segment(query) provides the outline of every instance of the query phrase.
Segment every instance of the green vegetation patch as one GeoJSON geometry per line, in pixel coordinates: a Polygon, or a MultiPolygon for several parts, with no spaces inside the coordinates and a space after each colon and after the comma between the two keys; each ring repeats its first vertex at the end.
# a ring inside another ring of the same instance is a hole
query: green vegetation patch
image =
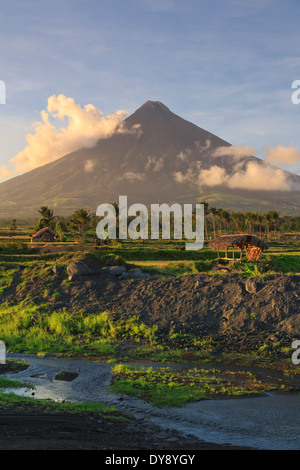
{"type": "Polygon", "coordinates": [[[13,410],[13,412],[30,412],[53,413],[70,413],[74,414],[79,413],[92,413],[96,412],[101,414],[102,417],[115,420],[123,420],[126,418],[113,407],[107,407],[106,405],[99,403],[84,402],[80,403],[57,403],[50,400],[43,400],[27,397],[19,396],[11,392],[12,393],[0,393],[0,411],[6,411],[13,410]]]}
{"type": "Polygon", "coordinates": [[[109,312],[102,312],[98,314],[89,314],[75,313],[66,309],[50,312],[46,310],[41,312],[41,306],[29,306],[21,307],[17,306],[3,305],[0,314],[0,337],[10,351],[32,353],[64,353],[83,356],[94,354],[101,356],[116,355],[115,342],[120,341],[133,341],[138,343],[142,342],[149,345],[154,344],[156,340],[157,326],[148,326],[141,322],[138,317],[134,316],[127,319],[121,319],[115,320],[109,312]]]}
{"type": "Polygon", "coordinates": [[[5,378],[0,378],[0,390],[7,389],[7,388],[12,389],[25,388],[29,389],[34,388],[32,385],[18,381],[13,380],[5,378]]]}
{"type": "MultiPolygon", "coordinates": [[[[70,403],[66,402],[62,403],[57,403],[51,400],[41,400],[29,397],[20,396],[13,392],[14,390],[21,389],[31,390],[35,388],[32,384],[0,377],[0,412],[10,410],[23,412],[25,411],[47,413],[92,413],[96,412],[101,414],[102,417],[114,420],[123,420],[126,418],[113,407],[108,407],[101,403],[81,402],[83,403],[70,403]]],[[[25,362],[9,360],[8,365],[1,365],[1,371],[2,373],[22,370],[29,365],[25,362]]],[[[68,380],[68,375],[66,379],[64,372],[64,379],[68,380]]]]}
{"type": "Polygon", "coordinates": [[[19,360],[14,360],[7,358],[5,364],[0,364],[0,373],[19,372],[24,370],[28,368],[29,367],[29,363],[26,363],[28,362],[22,360],[18,361],[19,360]]]}
{"type": "Polygon", "coordinates": [[[11,285],[14,279],[15,274],[19,271],[19,267],[18,266],[10,265],[0,265],[0,295],[2,295],[11,285]]]}
{"type": "Polygon", "coordinates": [[[262,381],[250,372],[238,371],[224,371],[213,369],[205,369],[173,370],[169,368],[135,368],[124,365],[116,365],[113,370],[113,377],[111,385],[112,391],[116,393],[122,393],[134,396],[145,400],[156,406],[182,406],[188,402],[221,397],[231,398],[263,393],[272,390],[276,390],[276,385],[262,381]]]}
{"type": "Polygon", "coordinates": [[[298,252],[296,256],[283,254],[271,255],[267,255],[266,258],[265,270],[278,273],[291,274],[300,272],[300,259],[298,252]]]}

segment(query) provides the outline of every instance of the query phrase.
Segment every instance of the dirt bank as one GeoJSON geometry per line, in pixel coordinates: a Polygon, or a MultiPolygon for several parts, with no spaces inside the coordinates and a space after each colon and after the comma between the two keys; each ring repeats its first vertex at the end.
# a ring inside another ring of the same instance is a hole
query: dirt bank
{"type": "Polygon", "coordinates": [[[259,278],[250,281],[238,275],[228,274],[214,277],[206,275],[194,275],[173,279],[117,281],[107,277],[95,276],[77,282],[70,290],[69,305],[75,308],[82,302],[82,308],[88,299],[88,309],[103,310],[109,310],[117,317],[124,317],[136,314],[140,316],[141,321],[150,324],[156,324],[160,329],[194,333],[204,335],[230,336],[231,338],[248,336],[260,334],[282,337],[300,337],[299,298],[300,300],[299,276],[279,276],[272,279],[259,278]]]}
{"type": "MultiPolygon", "coordinates": [[[[102,412],[90,411],[80,412],[76,411],[59,410],[60,403],[50,402],[45,403],[38,399],[27,401],[15,397],[14,401],[0,402],[0,450],[108,450],[149,450],[159,449],[170,450],[194,450],[241,449],[242,447],[205,442],[194,436],[184,434],[171,427],[167,429],[152,423],[147,417],[137,416],[126,408],[118,409],[118,405],[102,412]]],[[[23,357],[18,360],[8,359],[6,364],[0,366],[0,374],[11,372],[17,376],[21,373],[21,380],[28,378],[38,383],[41,378],[32,378],[42,374],[31,374],[31,370],[23,357]]],[[[80,375],[85,374],[93,382],[92,389],[98,388],[104,381],[105,370],[100,373],[97,364],[82,362],[80,368],[71,361],[70,365],[80,371],[80,375]]],[[[50,382],[62,365],[62,361],[55,362],[51,359],[45,362],[35,357],[28,361],[36,368],[38,363],[50,382]]],[[[89,380],[83,387],[89,397],[89,380]]],[[[67,382],[69,377],[61,373],[60,378],[67,382]]],[[[80,384],[76,391],[80,394],[80,384]]],[[[38,387],[34,394],[38,394],[38,387]]]]}
{"type": "Polygon", "coordinates": [[[19,289],[17,280],[1,299],[16,304],[23,301],[38,305],[45,302],[44,290],[50,286],[55,295],[48,295],[47,302],[50,310],[64,308],[89,313],[109,310],[115,318],[125,318],[136,314],[145,324],[156,324],[162,331],[189,332],[204,337],[211,335],[235,349],[257,345],[259,341],[269,340],[274,342],[278,341],[290,347],[292,339],[300,339],[300,292],[299,275],[275,275],[270,278],[261,277],[249,279],[238,274],[220,274],[213,276],[202,274],[192,275],[176,278],[119,280],[116,276],[102,272],[80,276],[70,282],[66,282],[66,274],[64,268],[55,275],[51,270],[45,275],[30,279],[19,289]]]}
{"type": "Polygon", "coordinates": [[[0,410],[0,426],[1,430],[0,443],[0,450],[152,450],[156,449],[165,450],[219,450],[242,449],[238,447],[203,442],[192,437],[186,437],[175,431],[167,430],[146,423],[141,420],[130,419],[126,421],[115,421],[102,418],[94,414],[85,415],[61,413],[56,414],[29,412],[4,412],[0,410]]]}

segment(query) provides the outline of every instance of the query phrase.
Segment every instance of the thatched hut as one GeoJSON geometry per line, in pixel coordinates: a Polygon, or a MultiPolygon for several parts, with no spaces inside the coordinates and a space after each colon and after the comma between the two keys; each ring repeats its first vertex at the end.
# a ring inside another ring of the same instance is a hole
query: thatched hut
{"type": "Polygon", "coordinates": [[[224,259],[229,260],[234,260],[234,248],[238,249],[240,252],[240,261],[243,255],[243,250],[245,249],[248,262],[249,261],[255,261],[259,260],[262,255],[263,251],[269,248],[268,244],[259,238],[253,235],[247,234],[237,234],[235,235],[227,235],[221,236],[210,242],[209,245],[210,248],[217,251],[219,257],[219,251],[225,251],[226,255],[224,259]],[[233,258],[228,258],[228,249],[232,246],[233,254],[233,258]]]}
{"type": "Polygon", "coordinates": [[[49,227],[45,227],[40,230],[32,235],[31,240],[31,242],[53,242],[56,240],[54,239],[59,239],[59,234],[49,227]]]}

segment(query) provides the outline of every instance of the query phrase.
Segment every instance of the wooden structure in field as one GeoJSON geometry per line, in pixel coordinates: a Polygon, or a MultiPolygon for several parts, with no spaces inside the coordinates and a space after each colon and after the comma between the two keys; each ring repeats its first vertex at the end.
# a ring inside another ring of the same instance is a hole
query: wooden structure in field
{"type": "Polygon", "coordinates": [[[40,230],[32,235],[31,240],[31,242],[35,243],[38,242],[53,242],[57,239],[59,239],[59,234],[49,227],[45,227],[40,230]]]}
{"type": "Polygon", "coordinates": [[[248,261],[255,261],[259,260],[265,250],[269,248],[268,244],[259,238],[253,235],[247,234],[238,234],[234,235],[227,235],[221,236],[217,238],[209,243],[209,247],[214,250],[218,252],[218,257],[220,257],[219,252],[225,250],[226,256],[222,259],[234,261],[235,259],[235,249],[240,250],[240,260],[242,260],[243,252],[245,250],[248,261]],[[232,247],[233,254],[233,258],[228,258],[228,249],[232,247]]]}

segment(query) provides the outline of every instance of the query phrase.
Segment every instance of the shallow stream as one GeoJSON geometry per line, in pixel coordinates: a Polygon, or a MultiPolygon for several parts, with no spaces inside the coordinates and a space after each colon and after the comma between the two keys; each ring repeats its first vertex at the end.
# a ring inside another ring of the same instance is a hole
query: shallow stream
{"type": "MultiPolygon", "coordinates": [[[[259,397],[232,399],[224,399],[206,400],[189,404],[181,408],[154,407],[142,400],[126,396],[115,395],[109,391],[112,365],[105,363],[97,363],[83,360],[60,359],[17,354],[7,356],[16,360],[25,359],[31,366],[22,372],[6,374],[9,378],[31,383],[35,386],[34,397],[42,399],[48,398],[57,401],[83,402],[81,401],[100,402],[131,413],[137,418],[144,419],[164,428],[175,429],[186,435],[191,435],[208,442],[246,446],[262,449],[272,449],[279,450],[300,449],[300,393],[287,394],[269,393],[259,397]],[[66,371],[78,373],[78,377],[70,382],[55,380],[55,374],[66,371]]],[[[20,393],[31,397],[32,391],[17,390],[13,393],[20,393]]],[[[296,385],[300,386],[300,377],[296,379],[288,379],[296,385]]],[[[212,368],[206,364],[197,364],[197,368],[212,368]]],[[[166,364],[160,365],[146,364],[155,367],[166,367],[166,364]]],[[[256,370],[263,375],[271,373],[265,371],[256,370]]],[[[175,365],[167,365],[171,367],[184,367],[175,365]]],[[[235,368],[226,366],[227,370],[235,368]]],[[[255,370],[242,368],[251,372],[255,370]]],[[[142,364],[132,364],[137,366],[142,364]]]]}

